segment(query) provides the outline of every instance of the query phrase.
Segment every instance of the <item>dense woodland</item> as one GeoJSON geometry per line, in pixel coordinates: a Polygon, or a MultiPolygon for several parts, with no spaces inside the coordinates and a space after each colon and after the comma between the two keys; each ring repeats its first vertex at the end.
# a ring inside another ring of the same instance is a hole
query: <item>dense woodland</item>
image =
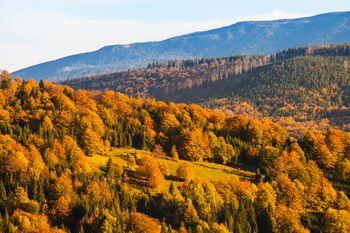
{"type": "Polygon", "coordinates": [[[257,119],[204,108],[193,104],[177,104],[131,97],[112,91],[76,91],[69,87],[46,82],[24,81],[18,78],[12,79],[8,73],[2,72],[0,84],[0,227],[3,232],[127,232],[173,233],[232,232],[238,233],[256,232],[334,232],[345,233],[350,231],[350,203],[348,198],[350,191],[350,134],[337,129],[317,130],[299,129],[298,137],[291,135],[287,129],[267,118],[257,119]],[[204,178],[207,173],[212,172],[213,165],[222,167],[223,176],[204,178]],[[231,169],[236,169],[240,174],[230,173],[231,169]],[[115,151],[126,151],[116,156],[115,151]],[[208,169],[200,175],[201,169],[208,169]]]}
{"type": "Polygon", "coordinates": [[[350,81],[349,66],[350,44],[315,46],[288,49],[269,56],[259,56],[249,55],[223,58],[199,59],[150,64],[146,69],[139,69],[103,75],[87,77],[79,79],[69,80],[63,83],[76,89],[105,90],[109,89],[135,96],[152,97],[159,99],[180,102],[199,103],[207,107],[227,109],[234,112],[242,113],[237,105],[249,106],[263,116],[267,116],[277,119],[284,117],[292,117],[299,122],[322,121],[329,119],[330,125],[346,130],[350,130],[349,107],[349,87],[350,81]]]}
{"type": "Polygon", "coordinates": [[[204,99],[208,106],[215,107],[220,106],[233,109],[235,103],[245,101],[256,107],[261,114],[277,117],[288,117],[292,116],[296,121],[305,121],[326,119],[330,120],[331,125],[338,126],[349,131],[350,127],[350,69],[348,69],[349,58],[339,57],[303,56],[255,69],[249,72],[244,74],[239,83],[228,81],[224,84],[211,86],[210,91],[213,93],[222,93],[220,94],[212,94],[205,91],[204,88],[197,88],[193,90],[199,101],[208,93],[209,100],[204,99]]]}
{"type": "Polygon", "coordinates": [[[110,89],[122,92],[129,95],[145,97],[154,97],[164,99],[169,98],[178,91],[190,89],[196,86],[200,86],[209,83],[213,83],[223,79],[226,79],[233,75],[240,74],[253,68],[261,66],[269,62],[269,58],[264,56],[253,56],[248,55],[244,56],[240,56],[224,58],[200,59],[193,60],[175,61],[164,64],[160,63],[149,64],[147,68],[143,68],[96,76],[84,77],[77,79],[68,80],[60,83],[69,85],[77,89],[100,90],[110,89]]]}

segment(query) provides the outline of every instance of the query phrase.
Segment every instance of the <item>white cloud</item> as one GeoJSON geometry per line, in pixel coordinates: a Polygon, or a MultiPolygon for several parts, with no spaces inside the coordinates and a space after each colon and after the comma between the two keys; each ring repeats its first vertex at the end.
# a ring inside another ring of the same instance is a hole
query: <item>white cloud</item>
{"type": "Polygon", "coordinates": [[[289,12],[287,12],[283,10],[278,9],[274,11],[266,14],[255,16],[247,17],[251,20],[265,20],[282,19],[288,19],[304,17],[305,15],[297,13],[289,12]]]}
{"type": "MultiPolygon", "coordinates": [[[[183,22],[179,21],[173,22],[145,22],[130,20],[101,20],[76,18],[57,12],[44,13],[39,15],[26,13],[25,17],[19,18],[15,22],[11,22],[0,23],[0,67],[6,68],[11,71],[16,70],[20,68],[72,54],[94,50],[106,45],[117,44],[127,44],[133,42],[149,41],[165,39],[174,36],[228,25],[243,20],[262,20],[286,18],[294,18],[302,16],[298,14],[286,12],[281,10],[277,10],[267,14],[255,16],[249,16],[242,18],[235,18],[223,21],[183,22]]],[[[136,1],[151,1],[149,0],[128,0],[129,2],[136,1]]],[[[74,0],[78,2],[83,0],[74,0]]],[[[64,0],[65,3],[70,1],[64,0]]]]}

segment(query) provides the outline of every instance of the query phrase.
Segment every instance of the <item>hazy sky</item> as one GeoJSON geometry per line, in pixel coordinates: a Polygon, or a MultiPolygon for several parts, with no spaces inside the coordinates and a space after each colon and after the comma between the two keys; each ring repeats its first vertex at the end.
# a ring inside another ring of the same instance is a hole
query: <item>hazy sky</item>
{"type": "Polygon", "coordinates": [[[106,45],[165,39],[172,36],[224,26],[243,20],[263,20],[285,18],[293,18],[334,11],[345,11],[350,10],[350,0],[0,0],[0,69],[6,69],[12,71],[31,65],[77,53],[95,50],[106,45]]]}

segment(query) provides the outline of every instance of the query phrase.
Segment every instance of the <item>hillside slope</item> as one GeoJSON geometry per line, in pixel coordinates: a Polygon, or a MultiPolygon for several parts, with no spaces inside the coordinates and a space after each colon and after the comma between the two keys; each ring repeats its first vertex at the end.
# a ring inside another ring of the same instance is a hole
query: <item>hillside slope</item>
{"type": "Polygon", "coordinates": [[[245,102],[256,107],[263,115],[275,117],[287,117],[292,116],[299,121],[320,120],[330,118],[331,124],[344,127],[350,122],[349,113],[350,95],[349,91],[350,77],[349,68],[350,44],[334,45],[296,48],[285,50],[270,56],[241,56],[212,59],[191,60],[177,61],[161,64],[157,63],[149,65],[147,69],[138,69],[81,79],[71,80],[64,82],[76,89],[83,89],[98,90],[113,89],[130,95],[146,97],[155,97],[159,99],[181,102],[194,103],[201,103],[211,107],[218,107],[232,110],[237,112],[237,103],[245,102]]]}
{"type": "Polygon", "coordinates": [[[233,25],[217,29],[180,36],[157,42],[138,43],[127,45],[116,45],[104,47],[97,51],[75,55],[44,63],[26,68],[13,73],[14,76],[20,76],[24,78],[34,77],[38,79],[52,80],[79,77],[89,74],[106,73],[113,71],[122,70],[133,68],[143,67],[152,62],[179,59],[209,57],[218,57],[245,54],[269,54],[287,48],[299,46],[328,44],[331,43],[342,43],[350,41],[350,12],[341,12],[339,13],[331,13],[319,15],[312,17],[287,20],[247,22],[240,22],[233,25]]]}
{"type": "MultiPolygon", "coordinates": [[[[348,67],[350,59],[342,57],[318,57],[306,56],[292,59],[258,68],[243,74],[240,82],[235,82],[228,80],[224,83],[212,86],[209,93],[202,87],[195,88],[191,92],[192,100],[187,101],[206,102],[216,107],[220,106],[230,108],[235,102],[246,101],[255,105],[264,115],[277,116],[292,116],[299,121],[311,120],[329,118],[334,125],[350,124],[350,71],[348,67]],[[222,100],[221,104],[216,104],[218,99],[222,100]]],[[[180,98],[181,93],[177,93],[177,98],[180,98]]]]}
{"type": "Polygon", "coordinates": [[[324,131],[306,130],[297,138],[290,134],[285,128],[269,119],[255,119],[203,108],[197,105],[167,103],[150,99],[133,98],[113,91],[75,91],[67,86],[56,85],[45,81],[38,83],[33,80],[13,79],[4,71],[0,77],[0,232],[38,232],[66,233],[125,232],[145,233],[222,232],[246,232],[250,233],[267,232],[349,232],[350,212],[350,134],[340,130],[329,129],[324,131]]]}

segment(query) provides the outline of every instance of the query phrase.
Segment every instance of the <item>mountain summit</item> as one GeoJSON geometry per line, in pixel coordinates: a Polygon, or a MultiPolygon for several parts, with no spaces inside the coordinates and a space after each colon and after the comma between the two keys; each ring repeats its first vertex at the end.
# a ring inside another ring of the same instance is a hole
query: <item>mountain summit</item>
{"type": "Polygon", "coordinates": [[[335,12],[304,18],[267,21],[254,21],[240,22],[229,26],[207,31],[194,33],[176,37],[161,41],[155,42],[136,43],[128,45],[116,45],[104,47],[96,51],[74,55],[22,69],[13,73],[14,76],[20,76],[24,78],[35,77],[39,79],[52,80],[79,77],[90,74],[106,73],[114,71],[130,69],[131,68],[143,67],[152,62],[201,57],[218,57],[242,54],[269,54],[283,49],[300,46],[350,42],[350,12],[335,12]]]}

